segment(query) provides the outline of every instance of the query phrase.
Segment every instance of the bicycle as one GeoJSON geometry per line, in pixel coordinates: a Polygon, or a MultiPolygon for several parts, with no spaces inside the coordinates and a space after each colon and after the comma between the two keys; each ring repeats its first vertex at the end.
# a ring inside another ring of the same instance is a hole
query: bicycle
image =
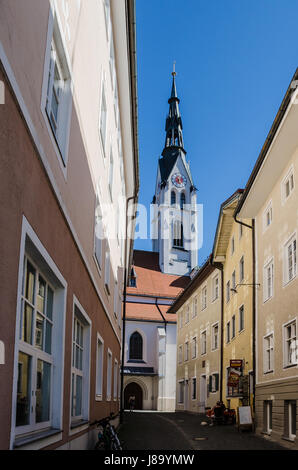
{"type": "Polygon", "coordinates": [[[99,430],[98,433],[98,440],[95,446],[95,450],[122,450],[122,447],[116,431],[114,426],[109,423],[120,415],[114,415],[112,412],[109,416],[93,423],[96,424],[99,430]]]}

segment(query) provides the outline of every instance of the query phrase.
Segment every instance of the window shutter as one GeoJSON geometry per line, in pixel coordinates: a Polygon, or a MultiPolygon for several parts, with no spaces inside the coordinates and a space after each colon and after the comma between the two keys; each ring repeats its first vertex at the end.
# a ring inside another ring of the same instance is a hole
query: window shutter
{"type": "Polygon", "coordinates": [[[218,391],[219,389],[219,374],[217,374],[219,373],[215,374],[215,390],[218,391]]]}
{"type": "Polygon", "coordinates": [[[212,376],[209,376],[209,392],[212,392],[212,376]]]}

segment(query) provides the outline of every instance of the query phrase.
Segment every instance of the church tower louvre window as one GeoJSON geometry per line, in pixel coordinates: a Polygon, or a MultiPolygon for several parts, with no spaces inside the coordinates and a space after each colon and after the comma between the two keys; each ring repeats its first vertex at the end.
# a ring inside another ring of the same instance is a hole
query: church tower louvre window
{"type": "Polygon", "coordinates": [[[196,238],[198,233],[196,203],[196,189],[192,177],[189,164],[186,160],[186,152],[184,147],[182,118],[180,112],[180,100],[177,93],[175,67],[172,74],[172,87],[169,101],[169,111],[166,119],[165,128],[166,135],[164,148],[158,162],[156,189],[153,199],[155,206],[151,232],[157,234],[157,238],[153,240],[153,250],[159,254],[159,265],[162,272],[175,275],[188,275],[198,265],[197,246],[196,238]]]}

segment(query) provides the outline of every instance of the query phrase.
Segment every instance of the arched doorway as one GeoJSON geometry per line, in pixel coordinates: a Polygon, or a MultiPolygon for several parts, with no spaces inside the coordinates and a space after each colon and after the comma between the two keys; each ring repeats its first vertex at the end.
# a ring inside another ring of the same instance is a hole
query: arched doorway
{"type": "Polygon", "coordinates": [[[130,382],[125,388],[124,393],[124,405],[125,409],[129,409],[129,397],[131,396],[135,396],[135,409],[139,410],[143,409],[143,391],[141,387],[141,386],[134,382],[130,382]]]}

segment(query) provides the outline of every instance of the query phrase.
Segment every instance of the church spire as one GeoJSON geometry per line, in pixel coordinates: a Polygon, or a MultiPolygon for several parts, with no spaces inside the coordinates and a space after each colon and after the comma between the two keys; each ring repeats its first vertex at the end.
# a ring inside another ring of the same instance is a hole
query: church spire
{"type": "Polygon", "coordinates": [[[183,129],[179,106],[180,101],[177,95],[176,82],[176,77],[175,64],[174,62],[172,77],[173,75],[171,96],[168,102],[170,106],[168,115],[166,121],[166,128],[165,126],[166,133],[166,137],[165,148],[172,147],[179,147],[183,149],[183,138],[182,129],[183,129]]]}

